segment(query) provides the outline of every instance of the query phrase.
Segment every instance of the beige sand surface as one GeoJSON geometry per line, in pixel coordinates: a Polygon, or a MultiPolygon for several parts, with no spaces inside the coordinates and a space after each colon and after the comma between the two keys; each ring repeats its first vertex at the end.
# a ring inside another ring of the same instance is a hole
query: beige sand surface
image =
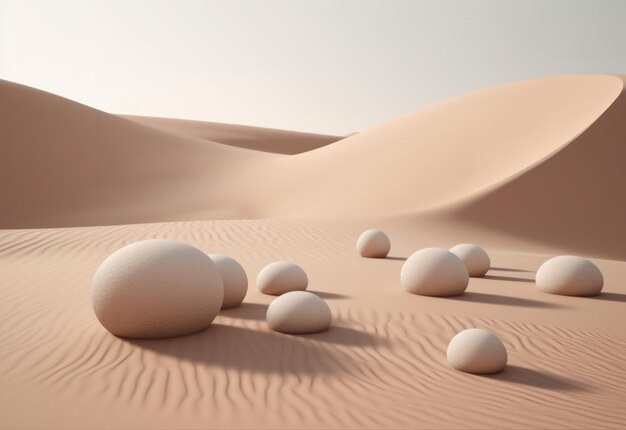
{"type": "Polygon", "coordinates": [[[0,428],[254,427],[323,427],[624,428],[626,424],[626,318],[626,187],[626,104],[621,77],[597,75],[548,78],[506,85],[464,96],[297,156],[238,148],[171,129],[166,131],[115,116],[30,88],[0,81],[0,289],[0,428]],[[200,334],[166,340],[134,341],[113,337],[97,322],[90,305],[90,281],[96,268],[114,249],[147,237],[184,240],[208,252],[232,255],[245,267],[251,283],[243,307],[221,311],[213,326],[200,334]],[[273,298],[259,293],[254,283],[260,268],[275,260],[292,260],[307,270],[310,290],[324,298],[334,312],[333,328],[323,333],[296,337],[272,332],[264,321],[266,307],[273,298]],[[471,278],[466,294],[451,299],[406,294],[399,281],[403,259],[421,247],[450,247],[458,243],[478,243],[489,252],[493,267],[484,278],[471,278]],[[604,292],[594,299],[541,294],[533,284],[534,272],[550,256],[573,252],[591,259],[604,272],[604,292]],[[509,366],[505,372],[491,376],[468,375],[450,369],[446,361],[447,343],[460,329],[484,326],[499,336],[508,348],[509,366]],[[373,227],[389,234],[393,248],[386,259],[359,258],[354,246],[361,232],[373,227]]]}
{"type": "Polygon", "coordinates": [[[626,387],[624,307],[626,303],[626,263],[594,259],[606,276],[605,292],[597,298],[575,298],[540,293],[532,282],[534,272],[548,256],[488,248],[495,268],[484,278],[472,278],[466,294],[457,298],[433,298],[406,294],[398,281],[403,258],[415,248],[432,245],[448,246],[452,239],[440,236],[437,241],[418,229],[395,228],[393,223],[375,222],[390,233],[394,245],[389,259],[362,259],[354,251],[354,240],[371,222],[353,222],[253,220],[249,221],[205,221],[85,228],[5,231],[1,233],[0,274],[3,296],[0,318],[0,406],[2,427],[238,427],[242,426],[295,427],[510,427],[624,427],[626,387]],[[167,340],[131,341],[112,337],[97,321],[90,307],[89,280],[101,260],[125,243],[151,237],[182,239],[208,252],[222,252],[236,257],[252,277],[244,306],[221,312],[213,326],[200,334],[167,340]],[[335,326],[325,333],[303,336],[282,335],[269,330],[263,317],[272,298],[256,291],[253,276],[268,262],[288,257],[300,263],[310,276],[310,291],[318,292],[332,308],[335,326]],[[463,374],[448,368],[446,357],[447,342],[460,330],[470,327],[487,327],[504,340],[509,352],[509,368],[502,374],[485,377],[463,374]]]}

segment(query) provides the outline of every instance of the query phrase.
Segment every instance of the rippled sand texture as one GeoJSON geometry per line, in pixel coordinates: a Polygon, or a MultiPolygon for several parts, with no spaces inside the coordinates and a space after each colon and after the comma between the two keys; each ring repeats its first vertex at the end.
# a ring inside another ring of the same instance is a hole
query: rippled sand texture
{"type": "Polygon", "coordinates": [[[135,426],[212,427],[266,426],[271,427],[551,427],[623,427],[626,422],[626,365],[626,336],[622,314],[626,299],[626,263],[595,260],[606,275],[606,292],[594,300],[555,296],[537,292],[532,276],[546,256],[490,250],[494,267],[486,279],[471,279],[466,295],[448,299],[413,296],[403,292],[399,284],[399,268],[413,248],[432,244],[423,231],[385,224],[395,246],[388,260],[359,259],[353,245],[360,231],[373,222],[285,221],[253,221],[212,221],[35,230],[11,230],[0,232],[0,283],[3,293],[0,320],[0,426],[5,427],[131,427],[135,426]],[[126,243],[151,237],[183,239],[205,250],[231,254],[240,260],[250,275],[252,285],[243,307],[222,311],[212,328],[195,335],[159,341],[122,340],[107,333],[91,312],[89,283],[96,266],[111,252],[126,243]],[[253,279],[265,262],[288,257],[302,265],[310,275],[310,289],[324,297],[334,311],[335,324],[327,333],[293,337],[269,331],[264,321],[265,310],[271,298],[256,292],[253,279]],[[509,348],[509,368],[500,375],[482,377],[457,372],[446,366],[445,351],[449,340],[460,330],[470,327],[486,327],[498,334],[509,348]]]}
{"type": "Polygon", "coordinates": [[[465,95],[344,138],[227,124],[112,115],[52,94],[5,81],[0,82],[0,428],[257,427],[321,427],[626,428],[626,194],[626,99],[623,76],[576,74],[507,84],[465,95]],[[243,307],[222,311],[213,326],[200,334],[156,342],[117,339],[102,328],[91,310],[90,281],[97,267],[112,251],[146,237],[180,239],[211,253],[231,254],[246,269],[251,285],[243,307]],[[292,260],[304,268],[310,280],[309,289],[327,300],[336,318],[330,331],[302,337],[270,332],[263,318],[272,298],[258,293],[254,281],[260,269],[274,260],[292,260]],[[462,243],[478,243],[489,252],[493,266],[485,278],[471,280],[466,294],[455,298],[420,297],[406,293],[399,282],[400,266],[413,251],[426,246],[450,247],[462,243]],[[598,298],[576,298],[539,293],[534,284],[535,271],[548,257],[574,253],[592,259],[604,273],[606,287],[598,298]],[[484,326],[501,336],[511,358],[504,374],[476,376],[453,371],[446,364],[446,344],[459,330],[484,326]],[[381,228],[391,237],[392,250],[386,259],[360,259],[354,246],[361,231],[381,228]]]}

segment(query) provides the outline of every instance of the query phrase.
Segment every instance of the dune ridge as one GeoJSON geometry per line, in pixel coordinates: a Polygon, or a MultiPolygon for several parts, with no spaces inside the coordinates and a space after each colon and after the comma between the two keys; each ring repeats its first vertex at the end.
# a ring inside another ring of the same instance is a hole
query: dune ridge
{"type": "MultiPolygon", "coordinates": [[[[574,75],[543,78],[506,84],[462,96],[368,130],[334,144],[282,161],[295,166],[291,176],[302,180],[298,184],[307,190],[298,202],[298,215],[306,217],[336,215],[353,216],[358,213],[380,216],[444,209],[532,170],[553,158],[569,145],[588,146],[590,141],[586,132],[592,125],[601,130],[602,136],[612,146],[618,146],[624,129],[623,122],[618,119],[622,112],[624,82],[620,77],[604,75],[574,75]],[[309,180],[321,164],[324,175],[317,181],[309,180]],[[351,198],[349,202],[338,205],[348,194],[351,198]],[[325,192],[332,187],[333,193],[325,192]],[[340,176],[347,171],[352,174],[340,176]]],[[[581,160],[571,160],[571,169],[579,167],[581,160]]],[[[601,151],[597,151],[596,158],[605,157],[601,151]]]]}
{"type": "MultiPolygon", "coordinates": [[[[3,142],[0,146],[0,197],[5,205],[0,217],[0,228],[17,228],[111,224],[154,221],[166,219],[191,219],[213,212],[216,218],[229,218],[228,208],[219,202],[230,194],[229,185],[211,186],[221,172],[246,169],[245,165],[273,155],[177,135],[138,124],[45,92],[0,80],[0,124],[3,142]]],[[[237,180],[235,176],[229,183],[236,187],[237,180]]]]}
{"type": "Polygon", "coordinates": [[[250,126],[191,120],[127,115],[118,115],[124,118],[149,126],[185,136],[189,136],[243,148],[266,152],[292,155],[312,150],[335,142],[344,138],[343,136],[335,136],[250,126]]]}
{"type": "Polygon", "coordinates": [[[622,162],[626,157],[626,124],[623,120],[626,115],[626,99],[622,90],[621,94],[601,116],[578,136],[554,154],[529,167],[525,171],[512,176],[473,196],[467,198],[448,209],[446,215],[461,222],[486,226],[490,229],[505,232],[528,240],[555,243],[564,249],[579,250],[584,247],[587,254],[626,260],[622,222],[626,215],[626,189],[620,185],[626,183],[626,171],[622,162]]]}

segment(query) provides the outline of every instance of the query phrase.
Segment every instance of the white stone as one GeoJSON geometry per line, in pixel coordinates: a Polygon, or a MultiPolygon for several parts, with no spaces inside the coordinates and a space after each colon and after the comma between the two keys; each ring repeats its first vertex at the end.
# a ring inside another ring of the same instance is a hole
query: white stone
{"type": "Polygon", "coordinates": [[[458,333],[450,342],[447,351],[447,360],[452,367],[460,371],[477,374],[486,374],[495,373],[501,371],[505,368],[508,357],[506,349],[504,345],[499,338],[488,330],[483,329],[471,328],[458,333]]]}
{"type": "Polygon", "coordinates": [[[401,283],[406,291],[415,294],[430,296],[452,296],[462,294],[468,286],[469,276],[464,264],[456,255],[447,250],[438,248],[425,248],[414,253],[406,260],[401,270],[401,283]]]}
{"type": "Polygon", "coordinates": [[[292,291],[284,294],[274,299],[267,309],[266,318],[268,324],[271,329],[279,332],[291,334],[299,334],[314,333],[326,330],[330,327],[332,316],[330,309],[323,299],[312,293],[304,291],[292,291]]]}
{"type": "Polygon", "coordinates": [[[161,338],[190,334],[207,328],[219,312],[223,299],[223,282],[217,267],[204,252],[188,244],[171,240],[145,240],[128,245],[114,252],[98,268],[93,278],[92,305],[97,318],[106,329],[116,336],[134,338],[161,338]]]}
{"type": "Polygon", "coordinates": [[[482,277],[487,273],[491,266],[491,262],[489,257],[485,250],[479,246],[474,244],[458,244],[449,250],[456,255],[464,263],[469,274],[469,276],[476,277],[482,277]]]}
{"type": "Polygon", "coordinates": [[[390,240],[386,234],[379,230],[371,229],[362,233],[358,239],[357,244],[357,251],[362,257],[373,258],[383,258],[387,256],[390,250],[391,246],[390,240]]]}
{"type": "Polygon", "coordinates": [[[308,277],[302,268],[293,262],[287,261],[279,261],[268,264],[261,270],[257,278],[257,287],[263,294],[280,295],[292,291],[301,291],[306,290],[308,283],[308,277]]]}
{"type": "Polygon", "coordinates": [[[218,254],[210,254],[209,256],[216,265],[219,270],[222,277],[224,288],[224,297],[221,309],[225,309],[240,306],[247,292],[248,284],[248,279],[245,271],[241,265],[233,258],[229,256],[218,254]]]}
{"type": "Polygon", "coordinates": [[[542,264],[536,274],[536,285],[542,291],[554,294],[573,296],[591,296],[599,294],[603,287],[604,282],[602,273],[595,264],[584,258],[576,256],[565,255],[552,258],[542,264]]]}

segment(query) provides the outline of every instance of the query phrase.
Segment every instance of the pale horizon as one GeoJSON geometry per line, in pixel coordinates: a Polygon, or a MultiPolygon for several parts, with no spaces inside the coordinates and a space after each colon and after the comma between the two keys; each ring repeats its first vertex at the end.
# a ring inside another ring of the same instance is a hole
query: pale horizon
{"type": "Polygon", "coordinates": [[[235,1],[23,1],[1,0],[0,78],[39,88],[111,113],[179,118],[343,135],[375,126],[443,100],[502,83],[552,75],[591,73],[626,73],[626,33],[620,21],[626,14],[626,2],[614,1],[480,1],[466,2],[406,1],[382,2],[369,1],[263,2],[235,1]]]}

